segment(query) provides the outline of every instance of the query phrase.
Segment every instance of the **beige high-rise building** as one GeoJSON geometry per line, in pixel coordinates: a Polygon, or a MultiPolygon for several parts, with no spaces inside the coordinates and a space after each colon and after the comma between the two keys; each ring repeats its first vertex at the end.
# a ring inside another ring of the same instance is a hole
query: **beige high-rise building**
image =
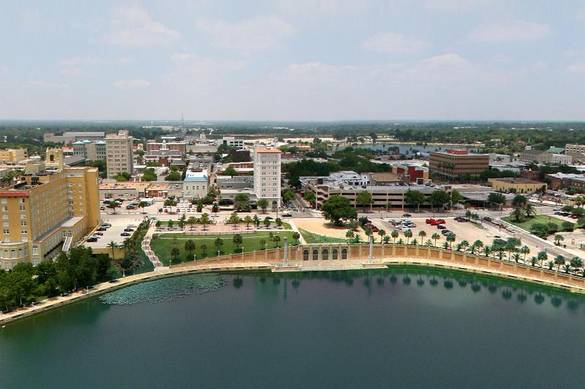
{"type": "Polygon", "coordinates": [[[114,178],[120,173],[124,172],[133,173],[133,138],[129,134],[127,130],[121,130],[116,134],[110,134],[106,135],[106,153],[107,175],[108,178],[114,178]]]}
{"type": "Polygon", "coordinates": [[[0,151],[0,163],[6,163],[15,164],[26,159],[27,159],[27,149],[4,149],[0,151]]]}
{"type": "Polygon", "coordinates": [[[66,168],[59,172],[24,176],[22,181],[10,187],[0,189],[0,218],[2,225],[0,232],[0,268],[9,269],[20,262],[29,262],[37,264],[46,259],[50,259],[69,248],[97,226],[100,221],[98,175],[98,169],[87,167],[66,168]]]}
{"type": "Polygon", "coordinates": [[[265,199],[269,201],[269,208],[280,207],[281,201],[281,150],[271,147],[257,147],[254,151],[254,190],[258,199],[265,199]]]}

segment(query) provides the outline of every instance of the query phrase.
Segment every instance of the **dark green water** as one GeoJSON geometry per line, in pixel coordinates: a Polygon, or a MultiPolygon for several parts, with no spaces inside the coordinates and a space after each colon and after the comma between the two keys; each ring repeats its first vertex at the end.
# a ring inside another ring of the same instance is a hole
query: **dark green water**
{"type": "Polygon", "coordinates": [[[582,369],[585,358],[585,299],[553,290],[466,275],[402,269],[383,272],[355,273],[317,273],[282,276],[261,275],[188,277],[163,280],[120,291],[106,297],[108,304],[97,298],[12,324],[0,331],[0,388],[398,388],[584,388],[582,369]]]}

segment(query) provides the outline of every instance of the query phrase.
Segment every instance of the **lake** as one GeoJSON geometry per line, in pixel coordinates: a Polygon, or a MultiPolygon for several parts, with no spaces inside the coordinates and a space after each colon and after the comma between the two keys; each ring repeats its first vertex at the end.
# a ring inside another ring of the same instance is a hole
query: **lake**
{"type": "Polygon", "coordinates": [[[585,298],[563,292],[515,282],[460,273],[416,268],[399,268],[382,271],[225,275],[195,275],[159,280],[130,287],[11,324],[0,330],[0,388],[421,388],[584,388],[585,382],[581,370],[585,355],[585,298]]]}

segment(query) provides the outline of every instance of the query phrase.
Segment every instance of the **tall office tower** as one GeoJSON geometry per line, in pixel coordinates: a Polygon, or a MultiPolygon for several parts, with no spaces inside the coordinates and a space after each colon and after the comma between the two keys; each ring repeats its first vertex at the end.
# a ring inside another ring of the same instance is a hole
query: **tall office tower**
{"type": "Polygon", "coordinates": [[[124,172],[133,173],[133,138],[129,134],[127,130],[121,130],[116,134],[110,134],[106,135],[106,152],[107,174],[107,178],[114,178],[120,173],[124,172]]]}
{"type": "Polygon", "coordinates": [[[269,208],[280,207],[281,201],[281,150],[271,147],[257,147],[254,151],[254,190],[258,199],[265,199],[269,201],[269,208]]]}

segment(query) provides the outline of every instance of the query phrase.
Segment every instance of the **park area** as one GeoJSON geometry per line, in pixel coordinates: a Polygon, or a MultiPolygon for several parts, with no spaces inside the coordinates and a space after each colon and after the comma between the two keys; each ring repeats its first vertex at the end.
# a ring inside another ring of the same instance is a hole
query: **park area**
{"type": "Polygon", "coordinates": [[[545,215],[537,215],[532,217],[518,221],[512,216],[508,216],[501,219],[507,222],[511,223],[527,231],[544,238],[549,235],[562,231],[572,231],[576,227],[575,223],[562,220],[553,216],[545,215]]]}
{"type": "Polygon", "coordinates": [[[293,238],[294,231],[281,231],[279,232],[259,232],[236,234],[222,234],[196,235],[180,233],[175,233],[155,234],[151,242],[151,247],[162,263],[166,265],[191,260],[193,255],[195,259],[212,258],[218,255],[219,250],[221,255],[242,252],[248,252],[274,248],[278,247],[282,247],[284,238],[287,238],[290,245],[295,245],[299,242],[293,238]],[[234,242],[234,238],[237,234],[242,240],[238,243],[234,242]],[[189,241],[193,243],[194,247],[190,245],[189,241]]]}

